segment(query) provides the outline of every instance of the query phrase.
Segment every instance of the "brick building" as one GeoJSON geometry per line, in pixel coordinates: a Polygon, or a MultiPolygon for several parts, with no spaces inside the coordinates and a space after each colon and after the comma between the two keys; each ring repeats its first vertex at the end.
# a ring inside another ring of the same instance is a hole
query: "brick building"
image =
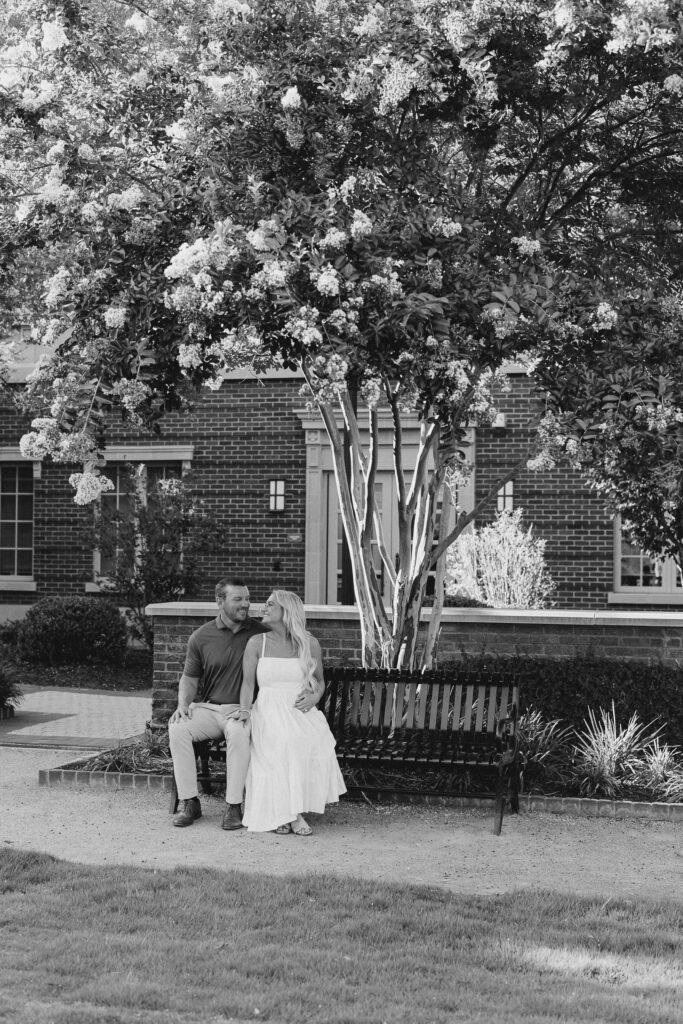
{"type": "MultiPolygon", "coordinates": [[[[309,605],[338,604],[341,542],[331,457],[321,419],[304,405],[298,376],[283,371],[260,380],[234,373],[217,392],[205,392],[191,413],[168,415],[157,434],[131,429],[115,418],[107,430],[106,471],[118,488],[107,500],[122,501],[125,464],[144,462],[149,482],[168,472],[191,471],[197,492],[227,529],[228,545],[204,558],[196,599],[212,599],[215,580],[228,571],[246,577],[255,600],[263,600],[270,587],[281,586],[297,590],[309,605]]],[[[93,509],[75,506],[68,476],[80,468],[23,460],[18,441],[29,425],[6,393],[0,400],[0,621],[19,617],[32,602],[46,596],[97,592],[97,573],[105,568],[83,539],[93,509]]],[[[587,490],[576,473],[564,469],[541,473],[525,472],[499,496],[499,507],[521,507],[536,536],[546,539],[546,559],[557,586],[556,607],[581,609],[681,607],[683,590],[672,564],[656,564],[628,545],[596,495],[587,490]]],[[[530,388],[526,376],[512,373],[510,393],[501,399],[499,426],[477,430],[473,439],[476,471],[467,500],[474,501],[525,451],[530,429],[530,388]]],[[[388,545],[392,546],[395,527],[391,520],[393,477],[388,434],[379,464],[378,497],[384,511],[388,545]]],[[[27,365],[17,365],[9,389],[20,388],[32,354],[26,346],[27,365]]],[[[416,424],[406,423],[407,464],[410,464],[411,435],[416,438],[416,424]]]]}

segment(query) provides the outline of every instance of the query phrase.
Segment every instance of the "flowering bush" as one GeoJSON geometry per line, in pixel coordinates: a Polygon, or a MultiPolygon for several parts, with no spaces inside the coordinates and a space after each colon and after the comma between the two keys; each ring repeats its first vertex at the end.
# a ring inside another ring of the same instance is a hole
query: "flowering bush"
{"type": "Polygon", "coordinates": [[[521,524],[522,509],[501,512],[493,524],[460,536],[448,554],[447,564],[446,589],[447,594],[466,596],[490,607],[541,608],[548,606],[555,587],[545,563],[545,541],[532,536],[533,528],[523,531],[521,524]]]}

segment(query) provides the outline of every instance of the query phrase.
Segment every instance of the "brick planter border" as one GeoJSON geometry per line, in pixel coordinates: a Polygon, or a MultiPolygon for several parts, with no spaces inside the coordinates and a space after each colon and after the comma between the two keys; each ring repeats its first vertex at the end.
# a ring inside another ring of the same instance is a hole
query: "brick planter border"
{"type": "MultiPolygon", "coordinates": [[[[652,821],[670,821],[683,823],[683,803],[616,801],[570,797],[558,797],[523,794],[520,798],[520,809],[527,812],[536,811],[615,820],[624,817],[645,819],[652,821]]],[[[48,786],[67,785],[87,785],[92,787],[110,789],[152,789],[170,792],[172,787],[172,776],[158,774],[91,771],[65,768],[38,770],[38,785],[48,786]]],[[[480,797],[454,797],[425,794],[384,794],[380,796],[369,787],[362,790],[381,802],[415,804],[461,808],[490,808],[492,799],[480,797]]],[[[352,798],[360,793],[360,789],[351,789],[349,794],[352,798]]]]}

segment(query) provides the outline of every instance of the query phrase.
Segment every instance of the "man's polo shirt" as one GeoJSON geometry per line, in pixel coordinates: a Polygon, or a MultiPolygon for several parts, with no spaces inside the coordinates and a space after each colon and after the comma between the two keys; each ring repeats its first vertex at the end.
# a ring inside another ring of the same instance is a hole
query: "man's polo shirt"
{"type": "Polygon", "coordinates": [[[267,627],[248,617],[237,632],[233,633],[218,615],[216,619],[203,625],[193,632],[189,639],[184,669],[184,674],[194,678],[200,677],[200,701],[220,704],[239,703],[242,680],[242,664],[245,647],[250,637],[269,631],[267,627]]]}

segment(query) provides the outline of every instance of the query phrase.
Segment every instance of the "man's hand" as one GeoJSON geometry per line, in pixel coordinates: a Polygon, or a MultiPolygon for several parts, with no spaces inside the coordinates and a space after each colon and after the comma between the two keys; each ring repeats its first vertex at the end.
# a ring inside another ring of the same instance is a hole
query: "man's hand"
{"type": "Polygon", "coordinates": [[[191,707],[178,705],[178,706],[169,719],[169,724],[174,724],[181,721],[191,719],[192,715],[191,707]]]}

